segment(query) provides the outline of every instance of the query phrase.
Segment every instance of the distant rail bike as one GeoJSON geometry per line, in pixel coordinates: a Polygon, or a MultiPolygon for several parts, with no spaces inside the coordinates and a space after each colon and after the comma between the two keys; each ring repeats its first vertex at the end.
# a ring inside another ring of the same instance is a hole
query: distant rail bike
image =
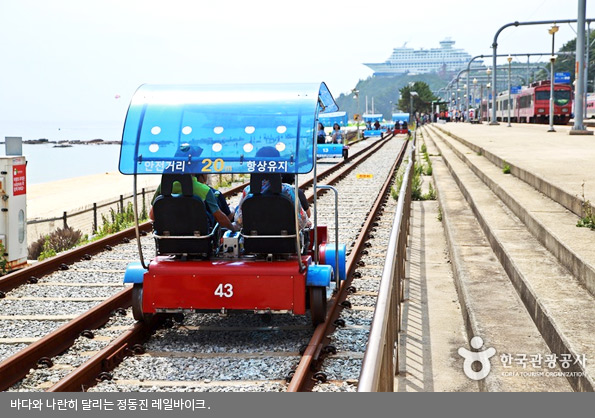
{"type": "MultiPolygon", "coordinates": [[[[338,244],[338,223],[335,242],[328,242],[327,226],[314,224],[310,229],[299,229],[298,175],[314,171],[314,189],[332,187],[316,185],[316,130],[318,115],[337,110],[337,105],[325,84],[275,85],[181,86],[142,85],[132,99],[125,121],[119,165],[121,173],[134,176],[135,212],[137,175],[162,175],[161,194],[154,202],[154,232],[157,254],[146,264],[139,241],[140,262],[129,264],[123,282],[133,284],[133,313],[137,320],[148,320],[155,314],[162,313],[250,311],[257,313],[290,313],[303,316],[309,309],[314,326],[325,321],[328,294],[345,278],[345,245],[338,244]],[[242,204],[243,223],[240,231],[226,230],[219,225],[210,226],[203,201],[193,195],[191,175],[203,173],[234,173],[251,174],[250,188],[242,204]],[[283,173],[295,174],[295,186],[282,185],[280,178],[283,173]],[[293,187],[293,201],[281,192],[282,187],[293,187]]],[[[315,196],[313,210],[317,210],[315,196]]],[[[337,208],[334,219],[338,222],[337,208]]]]}

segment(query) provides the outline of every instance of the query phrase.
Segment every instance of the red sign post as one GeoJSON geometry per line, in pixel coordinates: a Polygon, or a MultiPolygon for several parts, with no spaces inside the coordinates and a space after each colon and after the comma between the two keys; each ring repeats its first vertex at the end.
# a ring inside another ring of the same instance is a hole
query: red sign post
{"type": "Polygon", "coordinates": [[[20,165],[13,165],[13,195],[16,196],[26,194],[26,167],[25,163],[20,165]]]}

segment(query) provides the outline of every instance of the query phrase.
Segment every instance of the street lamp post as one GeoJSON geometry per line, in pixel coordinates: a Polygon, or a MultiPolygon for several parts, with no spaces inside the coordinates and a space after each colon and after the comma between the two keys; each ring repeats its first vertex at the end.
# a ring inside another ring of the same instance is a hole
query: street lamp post
{"type": "Polygon", "coordinates": [[[359,141],[360,137],[359,122],[359,118],[361,117],[359,114],[359,90],[358,90],[354,88],[353,90],[352,88],[353,98],[357,100],[357,108],[356,113],[358,116],[357,121],[356,119],[357,138],[359,141]]]}
{"type": "Polygon", "coordinates": [[[550,88],[549,119],[549,130],[546,132],[556,132],[554,128],[554,65],[556,58],[553,54],[550,58],[551,65],[550,76],[550,88]]]}
{"type": "Polygon", "coordinates": [[[508,123],[507,127],[511,127],[511,65],[512,57],[509,55],[507,59],[508,63],[508,107],[508,123]]]}
{"type": "Polygon", "coordinates": [[[462,110],[461,112],[463,115],[463,122],[466,122],[468,118],[469,102],[468,89],[467,84],[464,84],[463,87],[462,91],[465,96],[466,94],[465,100],[462,100],[461,105],[462,110]]]}
{"type": "Polygon", "coordinates": [[[550,126],[548,132],[556,132],[553,125],[554,123],[554,83],[555,79],[554,68],[554,64],[556,59],[555,55],[555,34],[560,28],[555,24],[547,32],[552,35],[552,54],[550,58],[551,67],[550,72],[550,93],[549,120],[550,126]]]}
{"type": "Polygon", "coordinates": [[[477,89],[476,91],[477,85],[477,78],[474,78],[473,81],[473,105],[474,113],[473,111],[474,119],[478,119],[477,118],[475,103],[477,95],[477,89]]]}
{"type": "MultiPolygon", "coordinates": [[[[486,86],[487,90],[487,115],[486,119],[489,123],[490,124],[498,124],[493,114],[491,118],[490,117],[490,84],[489,82],[486,86]]],[[[488,67],[486,71],[488,81],[492,72],[491,68],[488,67]]],[[[496,97],[492,96],[492,100],[496,99],[494,98],[496,97]]]]}
{"type": "Polygon", "coordinates": [[[480,86],[480,105],[479,109],[480,123],[483,123],[483,116],[484,118],[483,109],[483,95],[484,87],[483,82],[480,86]]]}
{"type": "Polygon", "coordinates": [[[491,83],[487,83],[486,86],[486,120],[489,124],[493,124],[494,120],[492,115],[492,120],[490,123],[490,101],[491,87],[491,83]]]}

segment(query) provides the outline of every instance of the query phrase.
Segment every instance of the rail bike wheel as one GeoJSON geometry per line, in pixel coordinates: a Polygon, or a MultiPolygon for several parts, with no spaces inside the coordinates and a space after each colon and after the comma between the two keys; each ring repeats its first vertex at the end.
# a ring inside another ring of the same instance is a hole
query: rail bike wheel
{"type": "Polygon", "coordinates": [[[143,286],[140,282],[133,285],[132,294],[132,309],[134,320],[148,322],[152,318],[152,314],[144,313],[142,309],[143,290],[143,286]]]}
{"type": "Polygon", "coordinates": [[[319,324],[324,322],[326,318],[327,308],[326,287],[318,286],[310,286],[309,289],[309,298],[310,310],[312,323],[315,327],[319,324]]]}

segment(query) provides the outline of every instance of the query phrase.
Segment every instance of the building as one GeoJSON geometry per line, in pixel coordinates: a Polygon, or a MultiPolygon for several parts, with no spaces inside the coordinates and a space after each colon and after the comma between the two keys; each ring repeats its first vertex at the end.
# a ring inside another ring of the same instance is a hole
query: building
{"type": "Polygon", "coordinates": [[[407,48],[406,44],[399,48],[395,48],[389,59],[382,63],[363,63],[373,70],[375,76],[403,74],[418,74],[436,72],[451,72],[458,71],[465,68],[472,57],[463,49],[454,48],[455,41],[447,38],[440,42],[440,48],[424,49],[416,50],[412,48],[407,48]]]}

